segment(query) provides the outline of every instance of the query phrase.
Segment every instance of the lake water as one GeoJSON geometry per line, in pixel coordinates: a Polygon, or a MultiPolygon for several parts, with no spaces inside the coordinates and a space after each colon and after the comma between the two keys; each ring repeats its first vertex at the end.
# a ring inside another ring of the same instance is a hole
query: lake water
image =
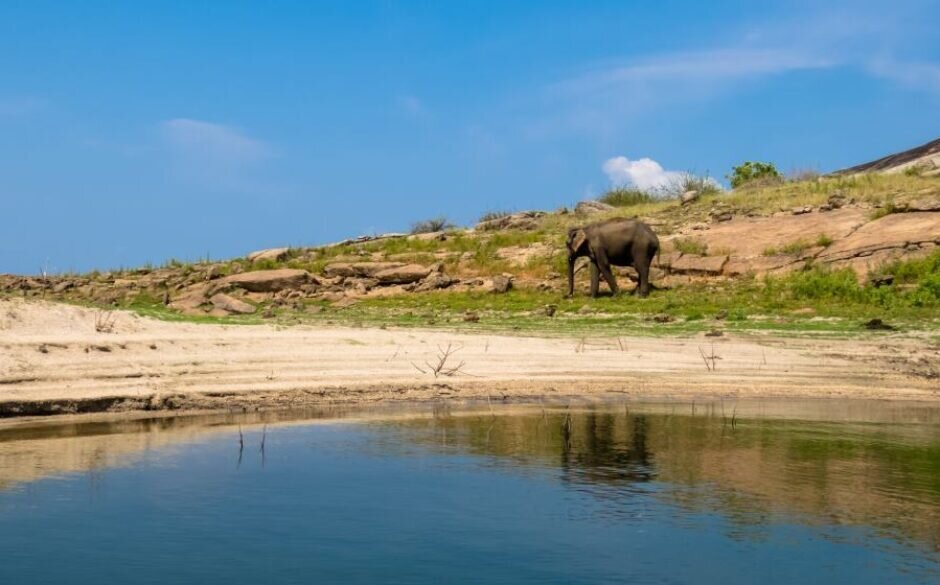
{"type": "Polygon", "coordinates": [[[0,583],[156,583],[165,584],[304,583],[892,583],[940,583],[940,411],[935,407],[886,403],[838,403],[821,401],[793,403],[619,404],[537,407],[495,406],[463,411],[426,407],[413,411],[327,411],[148,419],[117,422],[9,424],[0,429],[0,583]]]}

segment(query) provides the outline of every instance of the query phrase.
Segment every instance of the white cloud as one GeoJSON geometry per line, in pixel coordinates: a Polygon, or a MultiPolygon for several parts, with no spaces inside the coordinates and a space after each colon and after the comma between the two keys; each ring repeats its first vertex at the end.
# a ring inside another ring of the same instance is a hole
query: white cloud
{"type": "Polygon", "coordinates": [[[273,153],[266,143],[247,136],[239,130],[232,127],[198,120],[183,118],[177,118],[162,122],[162,128],[165,138],[178,154],[199,159],[221,163],[243,163],[266,159],[273,153]]]}
{"type": "Polygon", "coordinates": [[[612,185],[619,186],[632,186],[644,191],[655,191],[670,187],[682,179],[684,173],[666,170],[656,161],[646,157],[635,160],[629,159],[623,156],[618,156],[606,160],[602,166],[603,171],[608,177],[612,185]]]}

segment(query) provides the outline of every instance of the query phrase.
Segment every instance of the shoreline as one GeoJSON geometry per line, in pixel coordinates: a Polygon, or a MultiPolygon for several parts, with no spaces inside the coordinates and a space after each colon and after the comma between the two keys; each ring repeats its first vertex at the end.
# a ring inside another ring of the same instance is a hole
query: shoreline
{"type": "Polygon", "coordinates": [[[591,400],[631,397],[675,399],[762,398],[845,398],[940,401],[940,384],[927,365],[940,358],[940,349],[924,339],[888,335],[874,339],[814,339],[730,334],[720,338],[688,337],[531,337],[415,329],[326,326],[218,325],[166,322],[115,310],[113,333],[96,332],[94,309],[41,301],[8,300],[0,304],[0,417],[112,412],[199,411],[238,411],[397,402],[527,401],[581,398],[591,400]]]}

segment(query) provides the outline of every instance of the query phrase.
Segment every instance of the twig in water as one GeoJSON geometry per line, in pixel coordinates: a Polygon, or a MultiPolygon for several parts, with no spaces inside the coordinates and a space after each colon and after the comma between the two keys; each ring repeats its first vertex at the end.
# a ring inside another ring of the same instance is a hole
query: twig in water
{"type": "Polygon", "coordinates": [[[240,467],[242,460],[243,453],[244,447],[244,440],[242,430],[240,424],[238,428],[239,436],[239,452],[238,456],[237,467],[240,467]]]}

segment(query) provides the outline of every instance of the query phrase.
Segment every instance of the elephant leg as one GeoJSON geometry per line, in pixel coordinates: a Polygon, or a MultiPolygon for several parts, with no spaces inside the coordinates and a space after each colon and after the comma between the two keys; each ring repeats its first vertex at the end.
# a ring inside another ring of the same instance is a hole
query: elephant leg
{"type": "Polygon", "coordinates": [[[649,276],[651,259],[643,257],[642,256],[636,264],[636,268],[639,276],[639,282],[636,290],[641,298],[645,298],[649,295],[650,285],[649,276]]]}
{"type": "Polygon", "coordinates": [[[619,289],[616,280],[611,271],[610,265],[605,254],[602,253],[597,255],[597,265],[600,272],[608,284],[613,295],[615,296],[619,294],[619,289]]]}
{"type": "Polygon", "coordinates": [[[590,285],[590,294],[592,298],[596,298],[598,294],[599,290],[599,272],[596,263],[592,261],[590,264],[590,278],[591,276],[590,285]]]}

